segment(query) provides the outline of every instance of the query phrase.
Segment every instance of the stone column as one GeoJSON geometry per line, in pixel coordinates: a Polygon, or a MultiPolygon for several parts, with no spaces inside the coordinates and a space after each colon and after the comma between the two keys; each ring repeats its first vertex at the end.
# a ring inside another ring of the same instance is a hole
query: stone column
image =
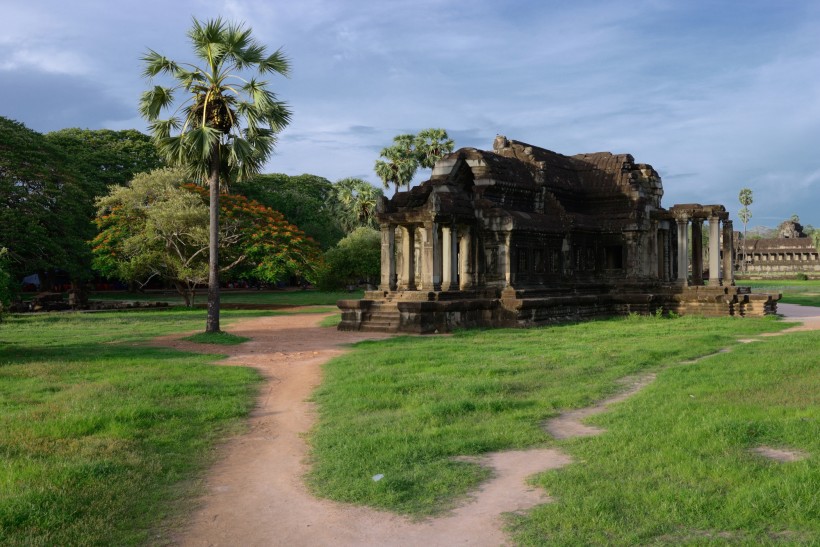
{"type": "Polygon", "coordinates": [[[720,239],[720,220],[716,215],[709,218],[710,237],[709,246],[709,286],[719,286],[721,282],[720,239]]]}
{"type": "Polygon", "coordinates": [[[640,233],[636,231],[623,231],[625,245],[626,255],[625,271],[628,278],[637,278],[641,276],[642,267],[642,258],[640,240],[640,233]]]}
{"type": "Polygon", "coordinates": [[[396,289],[396,284],[395,280],[396,272],[395,247],[395,225],[390,224],[381,226],[381,281],[380,290],[387,291],[391,291],[396,289]]]}
{"type": "Polygon", "coordinates": [[[723,284],[727,286],[734,285],[734,265],[733,222],[730,220],[723,220],[723,284]]]}
{"type": "Polygon", "coordinates": [[[450,239],[449,243],[451,260],[450,265],[450,277],[451,281],[450,286],[450,290],[456,290],[459,286],[459,280],[458,276],[459,268],[458,258],[459,246],[458,231],[456,226],[454,223],[450,229],[450,239]]]}
{"type": "Polygon", "coordinates": [[[438,232],[438,224],[434,222],[426,222],[423,228],[423,239],[421,265],[422,278],[421,283],[421,289],[427,291],[433,291],[440,290],[441,284],[441,247],[438,232]]]}
{"type": "Polygon", "coordinates": [[[657,278],[662,281],[668,281],[666,264],[668,256],[668,244],[669,232],[664,221],[664,223],[659,223],[657,231],[657,242],[656,246],[657,250],[657,278]]]}
{"type": "Polygon", "coordinates": [[[463,227],[459,240],[460,249],[459,254],[460,270],[459,289],[464,290],[472,288],[474,278],[472,244],[471,231],[469,227],[463,227]]]}
{"type": "Polygon", "coordinates": [[[692,285],[703,285],[703,260],[702,237],[702,227],[703,219],[693,218],[692,223],[692,285]]]}
{"type": "Polygon", "coordinates": [[[678,264],[677,281],[685,286],[688,285],[688,218],[676,218],[677,225],[678,245],[677,247],[678,253],[677,260],[678,264]]]}
{"type": "Polygon", "coordinates": [[[503,285],[505,288],[511,285],[512,270],[511,267],[512,258],[511,253],[511,233],[506,233],[503,235],[504,239],[499,254],[499,263],[500,273],[503,280],[503,285]]]}
{"type": "Polygon", "coordinates": [[[454,229],[444,225],[441,229],[442,233],[442,273],[441,290],[446,291],[450,290],[452,286],[454,277],[452,271],[452,265],[455,260],[455,255],[451,241],[453,237],[454,229]]]}
{"type": "Polygon", "coordinates": [[[402,288],[409,290],[416,290],[415,279],[415,226],[409,225],[404,227],[405,232],[402,241],[402,256],[403,260],[402,283],[402,288]]]}

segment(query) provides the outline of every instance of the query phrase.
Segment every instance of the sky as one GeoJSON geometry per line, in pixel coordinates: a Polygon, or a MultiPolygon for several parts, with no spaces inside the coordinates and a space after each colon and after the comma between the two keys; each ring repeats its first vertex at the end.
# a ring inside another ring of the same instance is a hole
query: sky
{"type": "MultiPolygon", "coordinates": [[[[724,204],[738,227],[738,192],[746,186],[754,192],[751,226],[773,226],[797,213],[803,223],[820,227],[820,5],[817,0],[577,0],[573,1],[347,0],[73,0],[0,0],[4,23],[0,41],[0,114],[42,133],[69,127],[148,130],[137,111],[138,96],[154,84],[142,78],[141,56],[150,48],[178,61],[194,61],[186,35],[193,16],[201,20],[219,16],[251,27],[255,37],[272,51],[281,47],[292,63],[290,77],[268,76],[269,85],[293,112],[292,122],[283,132],[265,172],[320,175],[332,181],[357,176],[380,186],[372,165],[395,135],[433,127],[445,128],[459,147],[490,149],[496,134],[568,155],[604,151],[632,154],[638,163],[650,163],[663,178],[665,208],[678,203],[724,204]]],[[[417,181],[430,177],[428,171],[419,173],[417,181]]]]}

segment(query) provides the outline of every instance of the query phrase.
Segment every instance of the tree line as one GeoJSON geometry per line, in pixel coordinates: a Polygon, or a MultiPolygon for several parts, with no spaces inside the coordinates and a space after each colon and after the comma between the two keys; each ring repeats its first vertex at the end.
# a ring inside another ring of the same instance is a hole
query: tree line
{"type": "MultiPolygon", "coordinates": [[[[143,76],[151,85],[141,96],[137,111],[148,122],[150,137],[134,132],[95,131],[72,129],[43,136],[12,120],[0,119],[0,224],[0,281],[35,272],[48,285],[56,271],[68,275],[77,292],[91,275],[92,267],[104,275],[141,283],[157,277],[173,283],[190,303],[198,286],[208,281],[208,308],[205,332],[219,332],[220,282],[234,276],[271,282],[290,275],[331,286],[354,274],[345,268],[363,268],[360,258],[375,256],[356,247],[378,248],[378,234],[373,231],[375,207],[382,193],[359,179],[343,179],[334,185],[318,176],[259,175],[275,146],[279,132],[289,124],[292,112],[271,90],[265,76],[290,74],[290,61],[280,49],[270,54],[245,25],[214,19],[200,21],[194,18],[187,33],[194,61],[175,61],[149,48],[143,56],[143,76]],[[343,254],[358,253],[357,260],[341,260],[343,254]],[[327,250],[327,262],[321,261],[321,249],[327,250]],[[240,194],[227,198],[229,188],[240,194]]],[[[444,130],[430,128],[415,135],[397,135],[393,146],[383,149],[374,169],[385,185],[408,186],[419,167],[428,167],[454,147],[444,130]]],[[[378,270],[378,257],[370,259],[378,270]]],[[[0,299],[9,287],[0,288],[0,299]]]]}

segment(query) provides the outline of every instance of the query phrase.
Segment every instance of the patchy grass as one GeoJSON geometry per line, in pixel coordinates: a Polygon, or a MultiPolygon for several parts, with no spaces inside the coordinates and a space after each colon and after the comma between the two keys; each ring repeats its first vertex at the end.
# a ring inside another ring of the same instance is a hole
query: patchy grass
{"type": "Polygon", "coordinates": [[[783,294],[781,302],[809,306],[820,306],[820,280],[739,280],[735,283],[742,286],[750,286],[753,290],[761,292],[779,292],[783,294]]]}
{"type": "Polygon", "coordinates": [[[565,409],[585,407],[619,390],[618,379],[668,366],[735,345],[738,338],[781,329],[783,324],[770,319],[703,318],[685,317],[676,319],[632,317],[622,319],[522,330],[465,331],[446,337],[403,337],[357,344],[353,352],[332,361],[325,368],[325,380],[314,396],[319,408],[319,423],[310,435],[313,465],[308,481],[315,492],[331,499],[364,504],[412,515],[427,515],[446,509],[487,476],[487,471],[476,465],[451,460],[455,456],[480,454],[492,451],[557,444],[541,428],[543,421],[565,409]],[[378,483],[370,479],[376,473],[385,475],[378,483]]]}
{"type": "Polygon", "coordinates": [[[519,545],[569,544],[770,544],[817,545],[820,540],[820,372],[817,359],[820,332],[803,332],[734,347],[731,353],[717,355],[692,365],[676,366],[662,371],[655,382],[639,394],[590,422],[607,429],[604,435],[559,443],[578,463],[541,475],[537,482],[559,500],[517,519],[514,528],[519,545]],[[760,445],[796,449],[810,456],[801,462],[779,463],[751,452],[760,445]]]}
{"type": "Polygon", "coordinates": [[[231,334],[227,332],[221,331],[222,332],[212,333],[205,332],[199,333],[183,338],[183,340],[190,341],[197,343],[207,344],[230,345],[237,345],[250,340],[250,338],[231,334]]]}
{"type": "MultiPolygon", "coordinates": [[[[172,310],[129,313],[57,314],[9,317],[0,327],[0,540],[0,545],[47,545],[140,544],[156,541],[157,525],[188,507],[197,476],[211,460],[214,442],[238,430],[253,404],[260,377],[254,370],[242,367],[219,367],[208,364],[219,356],[193,354],[142,345],[146,340],[159,335],[199,328],[204,324],[204,310],[172,310]]],[[[268,314],[261,312],[225,311],[223,321],[268,314]]]]}
{"type": "MultiPolygon", "coordinates": [[[[298,306],[335,305],[338,300],[345,299],[359,299],[363,297],[363,291],[359,290],[351,292],[339,291],[324,292],[313,290],[274,290],[270,291],[224,290],[220,296],[221,302],[227,304],[241,304],[283,306],[298,306]]],[[[184,305],[182,298],[174,291],[149,291],[145,293],[134,293],[108,291],[104,292],[95,292],[90,295],[91,300],[153,301],[161,301],[168,302],[173,305],[184,305]]],[[[205,293],[196,297],[196,304],[203,304],[207,302],[205,293]]]]}
{"type": "Polygon", "coordinates": [[[341,321],[341,313],[335,313],[321,320],[319,324],[320,327],[332,327],[334,328],[338,326],[341,321]]]}

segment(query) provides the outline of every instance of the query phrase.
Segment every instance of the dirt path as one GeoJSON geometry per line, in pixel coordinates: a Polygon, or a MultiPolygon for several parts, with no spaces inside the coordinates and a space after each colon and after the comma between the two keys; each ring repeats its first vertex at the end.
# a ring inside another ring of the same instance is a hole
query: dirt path
{"type": "MultiPolygon", "coordinates": [[[[390,513],[318,499],[309,494],[301,480],[306,471],[307,445],[303,437],[314,422],[314,406],[306,400],[321,380],[321,364],[345,351],[344,345],[366,339],[386,338],[384,334],[342,332],[315,326],[325,315],[297,315],[257,318],[236,323],[226,330],[253,340],[237,346],[203,346],[166,337],[156,343],[184,350],[230,354],[221,364],[255,367],[267,378],[246,434],[230,439],[223,448],[217,464],[209,471],[199,509],[191,516],[186,528],[171,539],[177,544],[197,546],[239,545],[246,546],[358,546],[362,545],[443,546],[457,545],[488,546],[504,545],[506,539],[502,529],[502,513],[525,510],[551,500],[544,491],[526,485],[527,476],[568,464],[571,458],[556,449],[543,449],[489,454],[477,461],[494,469],[494,478],[482,485],[467,502],[446,516],[415,522],[390,513]]],[[[562,415],[545,426],[558,438],[596,434],[600,431],[581,424],[582,419],[632,395],[653,380],[652,375],[624,381],[630,386],[621,394],[591,407],[562,415]]],[[[799,320],[808,315],[807,323],[820,329],[820,308],[811,312],[782,304],[786,317],[799,320]]]]}
{"type": "Polygon", "coordinates": [[[340,332],[331,328],[320,328],[315,326],[324,315],[295,315],[258,318],[237,323],[226,330],[253,340],[237,346],[203,346],[166,337],[158,340],[159,344],[185,350],[230,354],[221,364],[251,366],[260,370],[267,380],[257,405],[250,419],[250,431],[229,441],[223,448],[218,462],[209,472],[199,509],[191,516],[187,528],[171,539],[181,545],[306,546],[403,545],[501,545],[506,541],[501,528],[501,513],[523,510],[550,501],[545,492],[526,485],[525,478],[540,471],[567,465],[569,458],[557,450],[548,449],[490,454],[477,461],[493,468],[495,477],[481,486],[471,500],[444,517],[417,522],[389,513],[317,499],[308,493],[301,479],[307,471],[305,461],[307,446],[303,436],[314,422],[314,407],[306,400],[320,381],[321,365],[344,350],[343,345],[366,339],[385,338],[382,334],[340,332]]]}

